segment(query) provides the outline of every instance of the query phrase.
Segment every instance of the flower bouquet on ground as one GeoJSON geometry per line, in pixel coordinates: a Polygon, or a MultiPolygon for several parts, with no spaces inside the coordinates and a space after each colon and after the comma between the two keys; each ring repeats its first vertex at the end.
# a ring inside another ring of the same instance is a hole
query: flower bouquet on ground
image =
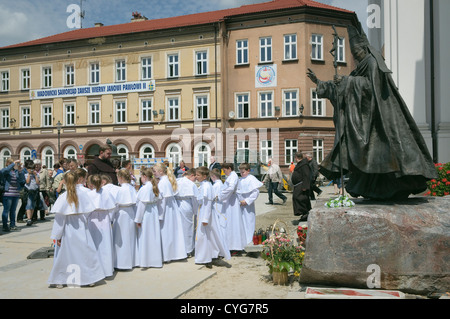
{"type": "Polygon", "coordinates": [[[332,199],[325,203],[325,207],[331,208],[342,207],[354,207],[355,205],[355,203],[347,196],[340,195],[338,198],[332,199]]]}
{"type": "Polygon", "coordinates": [[[289,239],[286,233],[275,233],[270,236],[270,238],[263,242],[263,250],[261,253],[262,258],[266,261],[269,268],[269,272],[272,276],[275,284],[287,284],[288,276],[288,272],[293,272],[295,277],[299,277],[304,257],[304,247],[294,244],[293,240],[289,239]]]}
{"type": "Polygon", "coordinates": [[[307,234],[308,227],[306,226],[300,226],[300,224],[297,228],[297,234],[300,247],[301,246],[305,247],[305,245],[307,234]]]}
{"type": "Polygon", "coordinates": [[[450,163],[443,164],[438,162],[435,166],[439,177],[428,182],[429,191],[424,195],[429,196],[437,196],[441,197],[450,195],[450,163]]]}

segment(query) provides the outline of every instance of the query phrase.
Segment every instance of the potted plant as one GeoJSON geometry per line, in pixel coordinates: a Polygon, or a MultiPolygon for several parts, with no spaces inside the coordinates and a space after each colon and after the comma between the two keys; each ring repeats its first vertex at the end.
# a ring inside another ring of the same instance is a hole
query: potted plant
{"type": "Polygon", "coordinates": [[[297,245],[290,239],[288,237],[286,233],[274,233],[270,238],[263,242],[263,250],[261,253],[262,258],[267,261],[267,265],[269,268],[269,272],[272,276],[274,284],[283,285],[287,284],[289,276],[288,275],[291,270],[297,278],[300,274],[304,253],[304,247],[297,245]]]}

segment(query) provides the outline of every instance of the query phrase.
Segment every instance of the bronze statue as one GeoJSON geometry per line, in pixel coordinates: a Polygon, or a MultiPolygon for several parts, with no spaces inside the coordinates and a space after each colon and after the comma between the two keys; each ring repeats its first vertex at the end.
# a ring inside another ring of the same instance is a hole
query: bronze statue
{"type": "Polygon", "coordinates": [[[349,177],[346,187],[347,192],[354,197],[361,196],[365,198],[380,200],[406,199],[410,194],[419,194],[427,189],[426,181],[437,177],[435,167],[423,137],[392,79],[391,72],[387,67],[381,54],[372,47],[363,31],[349,25],[348,29],[351,51],[358,64],[355,70],[348,76],[335,76],[334,80],[325,82],[319,80],[311,69],[306,75],[317,85],[317,94],[319,98],[328,98],[334,106],[334,121],[336,128],[335,144],[332,150],[320,165],[319,172],[332,181],[340,178],[342,173],[349,177]]]}

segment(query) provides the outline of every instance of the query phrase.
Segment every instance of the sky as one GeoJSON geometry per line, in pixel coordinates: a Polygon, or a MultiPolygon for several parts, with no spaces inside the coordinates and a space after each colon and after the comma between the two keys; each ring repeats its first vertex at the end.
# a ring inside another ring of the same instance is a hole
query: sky
{"type": "MultiPolygon", "coordinates": [[[[73,12],[72,10],[66,11],[71,4],[80,5],[80,0],[0,0],[0,47],[32,40],[72,30],[67,25],[68,18],[73,12]]],[[[81,6],[85,14],[82,24],[83,28],[93,27],[95,23],[100,22],[106,25],[120,24],[130,22],[133,12],[138,12],[150,19],[162,18],[231,8],[254,3],[267,2],[271,0],[200,0],[193,1],[179,0],[127,0],[82,0],[81,6]]],[[[360,16],[366,17],[367,1],[355,0],[317,0],[315,1],[354,11],[360,16]]]]}

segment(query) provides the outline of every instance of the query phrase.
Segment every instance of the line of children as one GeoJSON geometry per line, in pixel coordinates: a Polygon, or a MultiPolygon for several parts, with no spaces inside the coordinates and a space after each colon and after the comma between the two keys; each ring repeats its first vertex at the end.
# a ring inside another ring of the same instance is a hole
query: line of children
{"type": "Polygon", "coordinates": [[[83,186],[86,182],[86,171],[82,169],[68,173],[64,180],[67,192],[58,197],[51,211],[55,214],[55,221],[52,232],[52,238],[57,241],[54,265],[48,282],[52,285],[76,284],[81,285],[90,285],[102,279],[113,275],[114,269],[131,269],[135,267],[162,267],[165,262],[184,259],[195,254],[195,263],[210,266],[213,259],[222,257],[229,260],[231,251],[242,251],[251,240],[255,227],[255,213],[254,202],[259,194],[258,188],[263,185],[251,175],[249,165],[240,165],[241,180],[235,172],[233,165],[224,163],[222,167],[227,177],[226,182],[222,183],[220,171],[216,169],[211,172],[205,167],[189,170],[177,181],[171,171],[162,163],[141,171],[142,186],[137,192],[130,182],[130,173],[126,170],[121,170],[117,173],[120,187],[112,185],[106,176],[90,175],[87,184],[92,190],[83,186]],[[67,267],[74,264],[79,266],[81,276],[74,281],[67,267]],[[198,189],[194,181],[200,184],[198,189]]]}

